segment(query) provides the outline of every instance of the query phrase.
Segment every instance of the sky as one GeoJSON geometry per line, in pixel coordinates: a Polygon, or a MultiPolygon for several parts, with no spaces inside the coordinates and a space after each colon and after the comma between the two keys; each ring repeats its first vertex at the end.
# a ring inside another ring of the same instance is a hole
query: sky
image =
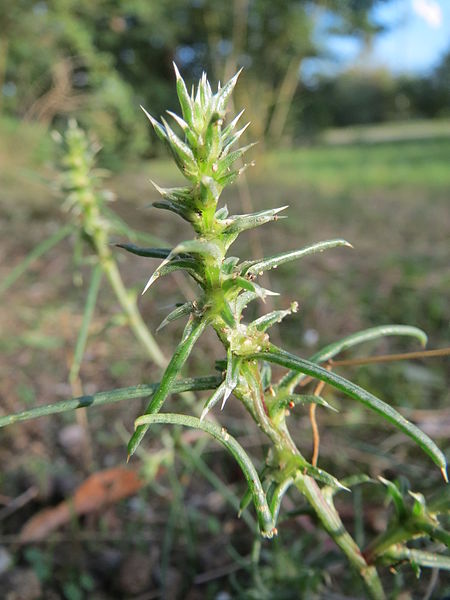
{"type": "MultiPolygon", "coordinates": [[[[371,67],[386,67],[394,73],[428,74],[438,64],[446,52],[450,50],[450,0],[392,0],[378,6],[373,14],[377,22],[384,24],[387,28],[386,32],[377,35],[374,41],[372,53],[366,60],[371,67]]],[[[353,38],[338,36],[327,36],[326,45],[330,58],[318,60],[312,59],[305,67],[305,75],[321,72],[331,74],[355,64],[359,57],[361,48],[359,42],[353,38]]]]}
{"type": "Polygon", "coordinates": [[[445,53],[450,50],[450,0],[396,0],[378,9],[375,14],[383,22],[394,25],[392,30],[379,36],[375,43],[373,60],[386,65],[396,72],[427,72],[437,65],[445,53]]]}

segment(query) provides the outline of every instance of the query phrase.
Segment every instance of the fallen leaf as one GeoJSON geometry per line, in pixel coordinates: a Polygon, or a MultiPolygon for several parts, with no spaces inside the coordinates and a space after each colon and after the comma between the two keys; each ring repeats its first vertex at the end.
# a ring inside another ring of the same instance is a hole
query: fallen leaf
{"type": "Polygon", "coordinates": [[[51,532],[68,522],[75,516],[83,515],[92,512],[98,511],[111,504],[133,495],[143,486],[143,482],[139,477],[136,471],[123,467],[116,467],[102,471],[96,472],[85,480],[76,490],[73,496],[54,507],[40,511],[25,523],[20,534],[20,540],[23,544],[38,541],[46,538],[51,532]]]}

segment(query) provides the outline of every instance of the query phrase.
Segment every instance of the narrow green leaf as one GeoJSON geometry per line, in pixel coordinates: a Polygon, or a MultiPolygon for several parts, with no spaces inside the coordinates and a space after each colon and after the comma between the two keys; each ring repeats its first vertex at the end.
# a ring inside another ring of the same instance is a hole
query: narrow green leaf
{"type": "Polygon", "coordinates": [[[265,331],[272,326],[277,323],[279,323],[287,316],[298,310],[298,304],[295,302],[293,302],[290,308],[285,310],[277,310],[266,314],[252,322],[249,326],[255,327],[259,331],[265,331]]]}
{"type": "Polygon", "coordinates": [[[224,174],[227,173],[231,166],[234,162],[242,157],[246,152],[257,144],[257,142],[253,142],[245,146],[234,151],[219,159],[218,164],[218,169],[220,174],[224,174]]]}
{"type": "MultiPolygon", "coordinates": [[[[177,347],[165,371],[162,379],[154,395],[146,409],[144,415],[153,414],[159,412],[168,395],[172,392],[174,382],[177,376],[188,357],[194,345],[206,327],[208,322],[206,320],[194,321],[186,326],[185,333],[182,340],[177,347]]],[[[128,459],[133,455],[149,427],[141,426],[136,429],[128,444],[128,459]]]]}
{"type": "MultiPolygon", "coordinates": [[[[100,406],[125,400],[131,400],[151,396],[158,388],[161,383],[153,383],[155,384],[141,385],[124,388],[120,388],[110,391],[93,394],[36,407],[28,410],[3,416],[0,416],[0,428],[12,425],[16,423],[41,417],[56,414],[81,408],[87,408],[100,406]]],[[[173,383],[172,393],[181,393],[187,391],[201,391],[214,389],[221,384],[222,378],[218,376],[210,376],[206,377],[181,379],[173,383]]]]}
{"type": "Polygon", "coordinates": [[[193,303],[189,301],[180,306],[176,307],[174,310],[169,313],[161,323],[156,330],[158,332],[171,322],[172,322],[182,317],[190,314],[193,310],[193,303]]]}
{"type": "Polygon", "coordinates": [[[184,173],[187,168],[189,173],[195,173],[197,170],[197,166],[194,155],[188,145],[183,142],[175,133],[164,118],[161,118],[166,134],[166,138],[173,155],[184,173]]]}
{"type": "Polygon", "coordinates": [[[175,113],[169,110],[165,111],[174,119],[183,131],[184,133],[189,126],[187,122],[178,115],[175,113]]]}
{"type": "Polygon", "coordinates": [[[192,194],[192,190],[188,187],[179,187],[165,188],[161,187],[152,180],[150,180],[152,184],[158,192],[164,199],[177,204],[193,206],[192,194]]]}
{"type": "Polygon", "coordinates": [[[212,177],[204,175],[201,180],[202,197],[208,199],[209,196],[213,196],[212,197],[216,203],[218,202],[220,195],[222,191],[223,187],[218,181],[212,177]]]}
{"type": "Polygon", "coordinates": [[[314,363],[300,358],[279,349],[271,344],[268,351],[255,354],[254,358],[268,361],[305,374],[326,382],[350,396],[383,417],[414,440],[431,459],[441,468],[444,478],[446,478],[446,459],[442,452],[430,438],[417,427],[407,420],[392,407],[357,385],[334,373],[325,369],[314,363]]]}
{"type": "MultiPolygon", "coordinates": [[[[158,278],[178,270],[182,270],[189,274],[199,285],[202,281],[202,274],[200,270],[200,266],[196,260],[192,258],[175,258],[161,265],[155,272],[151,281],[153,283],[158,278]]],[[[149,285],[147,287],[148,290],[149,285]]]]}
{"type": "Polygon", "coordinates": [[[225,275],[229,275],[231,274],[238,263],[240,258],[231,256],[226,258],[225,258],[222,264],[221,268],[221,272],[225,274],[225,275]]]}
{"type": "Polygon", "coordinates": [[[402,561],[408,561],[422,567],[437,569],[450,570],[450,557],[433,552],[411,549],[402,545],[398,544],[393,546],[380,557],[383,562],[396,563],[402,561]]]}
{"type": "Polygon", "coordinates": [[[228,398],[236,387],[238,383],[239,379],[239,372],[242,359],[232,353],[230,346],[227,351],[227,369],[225,379],[225,387],[221,409],[222,411],[228,398]]]}
{"type": "Polygon", "coordinates": [[[284,408],[288,407],[291,402],[296,406],[298,405],[302,406],[312,404],[316,404],[322,406],[335,412],[338,412],[337,409],[327,402],[325,399],[318,395],[306,394],[289,394],[277,403],[279,408],[284,408]]]}
{"type": "Polygon", "coordinates": [[[31,264],[50,250],[57,244],[74,231],[74,227],[72,225],[68,225],[59,229],[53,234],[45,239],[40,243],[28,254],[26,258],[13,268],[0,283],[0,296],[20,278],[24,274],[31,264]]]}
{"type": "Polygon", "coordinates": [[[87,295],[86,300],[82,323],[78,335],[71,367],[69,375],[69,382],[74,383],[78,377],[87,341],[89,327],[92,319],[96,303],[103,272],[100,264],[96,264],[93,269],[90,283],[87,295]]]}
{"type": "Polygon", "coordinates": [[[133,254],[144,257],[148,257],[162,259],[166,259],[169,255],[172,249],[168,248],[148,248],[140,247],[134,244],[130,243],[119,243],[115,246],[125,250],[133,254]]]}
{"type": "Polygon", "coordinates": [[[164,128],[149,112],[141,105],[140,107],[150,121],[155,131],[159,138],[163,141],[167,141],[167,134],[164,128]]]}
{"type": "Polygon", "coordinates": [[[182,111],[183,117],[187,123],[191,126],[193,125],[193,110],[192,101],[187,90],[185,83],[179,72],[179,71],[175,63],[173,63],[174,68],[176,77],[176,85],[177,93],[180,104],[182,111]]]}
{"type": "Polygon", "coordinates": [[[180,425],[201,430],[209,434],[222,444],[230,453],[235,459],[239,465],[246,479],[253,498],[254,505],[257,513],[260,529],[262,536],[269,538],[273,537],[274,533],[274,526],[272,516],[267,502],[266,497],[257,473],[250,458],[240,444],[225,429],[207,421],[201,421],[200,419],[190,416],[166,413],[160,414],[147,414],[140,417],[135,421],[136,431],[143,427],[147,428],[153,424],[167,424],[180,425]]]}
{"type": "Polygon", "coordinates": [[[408,513],[403,496],[400,490],[396,484],[380,476],[378,478],[383,485],[387,488],[388,493],[394,504],[395,510],[397,517],[400,521],[405,518],[406,518],[408,513]]]}
{"type": "Polygon", "coordinates": [[[197,239],[183,242],[175,247],[159,267],[155,271],[148,281],[142,293],[145,293],[156,279],[168,272],[175,270],[177,268],[184,268],[198,273],[200,265],[193,259],[187,259],[186,267],[181,266],[179,260],[177,267],[174,259],[177,255],[184,254],[199,254],[203,256],[211,256],[217,259],[222,256],[222,252],[217,244],[203,240],[197,239]]]}
{"type": "Polygon", "coordinates": [[[332,358],[341,352],[358,344],[389,336],[406,336],[418,339],[422,346],[425,346],[427,342],[427,337],[426,333],[417,327],[402,325],[394,325],[388,325],[378,326],[355,333],[325,347],[311,357],[311,362],[323,362],[332,358]]]}
{"type": "Polygon", "coordinates": [[[282,264],[313,254],[321,252],[325,250],[337,247],[344,246],[352,248],[350,243],[342,239],[337,239],[317,243],[299,250],[287,252],[271,256],[258,261],[252,261],[247,263],[243,263],[244,267],[242,272],[246,274],[252,274],[256,275],[268,270],[275,268],[282,264]]]}
{"type": "Polygon", "coordinates": [[[263,391],[267,390],[271,384],[272,378],[272,371],[270,363],[264,362],[261,367],[260,371],[261,383],[263,391]]]}
{"type": "MultiPolygon", "coordinates": [[[[359,473],[344,478],[339,481],[347,489],[351,489],[356,486],[365,483],[375,483],[377,482],[367,475],[359,473]]],[[[332,499],[334,495],[341,490],[330,487],[325,487],[320,491],[327,497],[332,499]]]]}
{"type": "Polygon", "coordinates": [[[238,122],[242,115],[245,111],[245,109],[242,109],[224,129],[223,132],[222,136],[225,141],[225,145],[229,143],[229,139],[238,122]]]}
{"type": "Polygon", "coordinates": [[[342,490],[351,491],[344,485],[336,478],[322,469],[314,466],[308,463],[301,467],[309,476],[318,481],[323,483],[332,488],[342,490]]]}
{"type": "Polygon", "coordinates": [[[216,100],[215,109],[219,114],[223,114],[229,99],[237,82],[237,80],[242,70],[242,68],[216,93],[216,100]]]}
{"type": "Polygon", "coordinates": [[[216,211],[215,216],[217,220],[223,220],[227,218],[228,216],[228,209],[226,205],[216,211]]]}
{"type": "Polygon", "coordinates": [[[172,212],[176,214],[182,218],[190,222],[190,210],[188,210],[184,207],[172,202],[166,201],[156,201],[151,205],[155,208],[166,210],[172,212]]]}
{"type": "Polygon", "coordinates": [[[231,135],[228,135],[224,132],[222,136],[223,141],[224,139],[222,151],[220,154],[220,158],[227,155],[233,145],[238,141],[248,128],[250,124],[249,121],[246,125],[231,135]]]}
{"type": "MultiPolygon", "coordinates": [[[[424,347],[427,342],[427,336],[422,330],[415,327],[402,325],[391,324],[371,328],[357,332],[327,346],[317,352],[309,359],[311,362],[320,363],[325,362],[333,358],[339,353],[362,343],[389,336],[404,336],[417,338],[424,347]]],[[[305,378],[305,375],[297,372],[293,372],[288,374],[279,382],[279,387],[286,387],[293,389],[299,382],[305,378]]]]}
{"type": "Polygon", "coordinates": [[[226,156],[229,152],[231,148],[240,138],[248,128],[250,124],[249,122],[234,134],[228,137],[224,133],[222,137],[224,141],[223,148],[220,154],[220,158],[226,156]]]}
{"type": "Polygon", "coordinates": [[[223,282],[222,288],[225,293],[234,288],[239,288],[244,289],[248,291],[256,293],[256,289],[253,283],[249,280],[243,277],[237,277],[234,275],[229,278],[223,282]]]}
{"type": "Polygon", "coordinates": [[[221,384],[213,393],[207,400],[202,411],[200,418],[201,422],[205,418],[209,411],[213,409],[216,404],[223,398],[226,388],[225,382],[222,382],[221,384]]]}
{"type": "Polygon", "coordinates": [[[279,208],[257,212],[255,213],[239,215],[233,215],[226,220],[227,225],[222,232],[226,234],[235,233],[239,233],[245,230],[257,227],[277,219],[278,213],[286,209],[287,205],[279,208]]]}
{"type": "Polygon", "coordinates": [[[235,312],[237,318],[239,318],[242,312],[250,302],[260,298],[259,293],[250,291],[242,293],[238,296],[234,302],[235,312]]]}
{"type": "Polygon", "coordinates": [[[221,312],[220,310],[220,315],[224,321],[230,328],[234,328],[236,325],[236,320],[230,305],[226,300],[223,300],[222,303],[221,312]]]}
{"type": "Polygon", "coordinates": [[[213,242],[199,239],[185,241],[179,244],[172,250],[172,255],[187,253],[198,254],[202,256],[210,256],[216,259],[221,259],[223,253],[219,245],[213,242]]]}
{"type": "Polygon", "coordinates": [[[294,481],[294,477],[290,477],[277,485],[271,498],[269,504],[274,524],[276,525],[278,518],[279,512],[283,498],[289,488],[293,485],[294,481]]]}

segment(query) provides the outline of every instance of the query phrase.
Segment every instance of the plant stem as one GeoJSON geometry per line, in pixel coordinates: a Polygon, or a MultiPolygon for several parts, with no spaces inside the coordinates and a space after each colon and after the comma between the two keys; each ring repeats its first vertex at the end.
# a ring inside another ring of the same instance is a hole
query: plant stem
{"type": "MultiPolygon", "coordinates": [[[[0,417],[0,428],[11,425],[15,423],[82,408],[94,407],[117,402],[124,400],[129,400],[152,396],[159,387],[159,383],[147,385],[141,385],[124,388],[119,388],[111,391],[101,392],[91,395],[87,395],[37,407],[29,410],[0,417]]],[[[179,380],[174,383],[172,389],[172,393],[180,393],[188,391],[198,391],[215,389],[221,383],[222,379],[218,376],[207,376],[209,377],[189,378],[179,380]]]]}
{"type": "Polygon", "coordinates": [[[100,263],[111,285],[120,304],[128,319],[130,327],[137,338],[142,344],[150,357],[158,366],[163,367],[167,366],[167,361],[144,322],[134,299],[130,296],[125,287],[115,261],[109,256],[100,258],[100,263]]]}
{"type": "Polygon", "coordinates": [[[75,348],[74,355],[69,375],[69,383],[73,386],[78,379],[81,365],[87,340],[89,327],[91,322],[95,307],[98,293],[102,276],[102,270],[99,264],[96,264],[93,269],[85,306],[82,323],[79,332],[75,348]]]}
{"type": "Polygon", "coordinates": [[[370,566],[366,561],[355,541],[346,530],[333,504],[323,494],[314,479],[308,476],[303,476],[297,479],[296,484],[299,491],[303,494],[314,509],[323,526],[339,547],[344,553],[353,567],[357,570],[364,582],[368,593],[373,600],[384,600],[385,596],[379,576],[374,566],[370,566]]]}

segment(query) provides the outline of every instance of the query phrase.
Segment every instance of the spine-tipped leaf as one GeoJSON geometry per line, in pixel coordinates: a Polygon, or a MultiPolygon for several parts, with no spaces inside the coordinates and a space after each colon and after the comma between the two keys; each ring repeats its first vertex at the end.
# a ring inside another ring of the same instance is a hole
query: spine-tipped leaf
{"type": "Polygon", "coordinates": [[[206,416],[218,403],[223,397],[226,389],[226,385],[224,381],[220,385],[207,400],[202,411],[200,419],[202,421],[206,416]]]}
{"type": "MultiPolygon", "coordinates": [[[[154,414],[159,412],[167,397],[171,392],[176,378],[191,352],[194,345],[204,330],[207,325],[207,320],[199,320],[188,324],[185,329],[185,333],[182,340],[176,349],[165,371],[161,381],[156,391],[146,409],[143,415],[154,414]]],[[[137,427],[128,444],[128,458],[133,455],[143,438],[148,428],[145,424],[137,427]]]]}
{"type": "Polygon", "coordinates": [[[295,302],[293,302],[290,309],[273,311],[257,319],[251,323],[251,326],[255,328],[259,331],[265,331],[272,326],[277,323],[279,323],[287,316],[298,310],[298,304],[295,302]]]}
{"type": "Polygon", "coordinates": [[[227,104],[237,82],[239,76],[242,70],[242,67],[217,93],[215,109],[217,113],[222,114],[224,113],[227,104]]]}
{"type": "Polygon", "coordinates": [[[115,245],[131,253],[139,256],[146,257],[161,259],[165,259],[170,255],[171,249],[165,248],[152,248],[140,247],[134,244],[130,243],[119,243],[115,245]]]}
{"type": "Polygon", "coordinates": [[[173,63],[174,68],[176,77],[176,85],[177,93],[184,120],[191,126],[193,125],[193,108],[192,101],[187,90],[186,85],[183,79],[180,74],[178,69],[175,63],[173,63]]]}
{"type": "Polygon", "coordinates": [[[249,263],[244,263],[243,273],[256,275],[268,270],[275,268],[285,263],[313,254],[329,249],[343,246],[352,248],[350,243],[342,239],[336,239],[317,243],[299,250],[277,254],[258,261],[253,261],[249,263]]]}
{"type": "MultiPolygon", "coordinates": [[[[371,328],[357,332],[327,346],[317,352],[308,359],[312,362],[319,363],[325,362],[333,358],[341,352],[363,343],[383,338],[389,336],[404,336],[418,339],[421,344],[425,346],[427,342],[427,337],[426,333],[417,327],[401,325],[391,324],[371,328]]],[[[306,377],[300,373],[293,371],[285,376],[280,382],[279,387],[287,387],[292,389],[306,377]]]]}
{"type": "Polygon", "coordinates": [[[167,134],[164,128],[151,114],[141,105],[141,108],[147,117],[150,121],[156,133],[161,140],[165,142],[167,141],[167,134]]]}
{"type": "Polygon", "coordinates": [[[340,390],[349,396],[358,401],[378,414],[394,425],[415,441],[430,458],[441,468],[444,478],[446,478],[446,458],[434,442],[416,426],[403,417],[400,413],[390,406],[359,386],[336,374],[321,367],[315,363],[295,356],[270,344],[269,351],[255,354],[254,358],[268,361],[305,374],[325,382],[340,390]]]}
{"type": "Polygon", "coordinates": [[[255,213],[240,215],[236,215],[229,217],[226,221],[227,225],[222,232],[228,234],[233,233],[239,233],[245,230],[251,229],[275,220],[280,217],[277,217],[278,213],[286,209],[287,205],[279,208],[262,211],[255,213]]]}
{"type": "Polygon", "coordinates": [[[239,373],[241,362],[241,358],[237,356],[232,353],[231,348],[228,348],[227,355],[227,370],[226,372],[224,393],[222,403],[221,409],[222,411],[227,400],[237,385],[239,380],[239,373]]]}
{"type": "Polygon", "coordinates": [[[158,332],[171,322],[190,314],[193,310],[193,302],[187,302],[182,305],[177,307],[172,311],[168,314],[158,327],[156,331],[158,332]]]}
{"type": "Polygon", "coordinates": [[[224,429],[208,421],[203,421],[194,417],[176,414],[165,413],[163,414],[150,414],[144,415],[138,418],[135,423],[136,431],[143,427],[146,429],[153,424],[167,424],[180,425],[200,430],[209,434],[222,444],[230,453],[235,459],[239,465],[245,477],[252,495],[254,505],[257,513],[260,530],[262,536],[269,538],[273,537],[274,533],[274,525],[271,512],[267,502],[265,494],[255,468],[250,458],[240,444],[224,429]]]}

